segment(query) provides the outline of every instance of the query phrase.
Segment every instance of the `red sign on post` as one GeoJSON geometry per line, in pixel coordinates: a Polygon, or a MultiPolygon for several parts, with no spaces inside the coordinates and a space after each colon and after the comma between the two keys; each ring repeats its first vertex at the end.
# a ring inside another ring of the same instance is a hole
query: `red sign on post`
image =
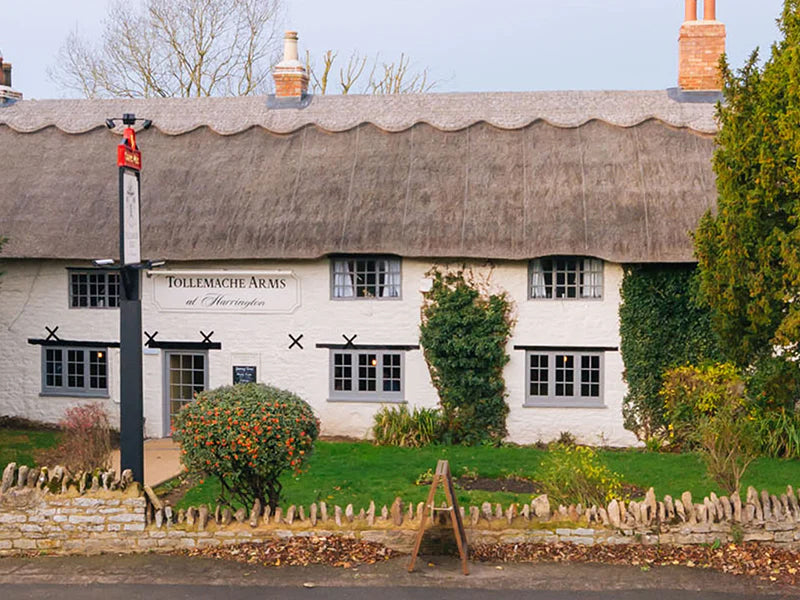
{"type": "Polygon", "coordinates": [[[137,149],[134,130],[130,127],[126,127],[123,133],[123,139],[117,148],[117,163],[118,167],[126,167],[134,169],[138,171],[141,170],[141,152],[137,149]]]}

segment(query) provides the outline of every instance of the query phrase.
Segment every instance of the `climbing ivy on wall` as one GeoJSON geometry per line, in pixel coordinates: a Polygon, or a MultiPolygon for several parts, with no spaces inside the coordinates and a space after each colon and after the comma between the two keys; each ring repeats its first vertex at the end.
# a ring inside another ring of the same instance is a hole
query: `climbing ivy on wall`
{"type": "Polygon", "coordinates": [[[625,427],[635,433],[639,439],[646,440],[661,432],[666,425],[663,399],[659,397],[663,374],[669,368],[688,363],[697,364],[705,360],[719,360],[721,356],[716,337],[712,330],[709,310],[698,305],[694,300],[696,289],[696,269],[692,265],[632,265],[626,267],[621,291],[622,301],[619,313],[620,317],[621,352],[625,367],[625,377],[628,387],[628,393],[624,400],[623,409],[625,427]]]}
{"type": "Polygon", "coordinates": [[[462,271],[444,273],[434,268],[429,274],[433,281],[431,290],[424,295],[420,340],[433,383],[437,390],[442,408],[446,442],[472,445],[487,441],[500,441],[507,435],[506,420],[509,409],[505,399],[506,394],[503,369],[510,359],[506,347],[514,323],[511,317],[511,305],[505,293],[490,294],[462,271]]]}

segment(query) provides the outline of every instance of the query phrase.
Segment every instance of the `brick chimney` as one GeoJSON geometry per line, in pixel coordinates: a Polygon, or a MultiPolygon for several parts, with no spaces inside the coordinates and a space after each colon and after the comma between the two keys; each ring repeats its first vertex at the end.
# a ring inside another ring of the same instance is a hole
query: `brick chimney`
{"type": "Polygon", "coordinates": [[[719,59],[725,51],[726,30],[724,24],[716,20],[716,0],[704,0],[703,20],[697,20],[697,0],[685,0],[685,21],[680,28],[679,43],[679,73],[678,84],[680,89],[686,91],[717,91],[721,89],[721,76],[719,70],[719,59]]]}
{"type": "Polygon", "coordinates": [[[11,88],[12,82],[11,76],[12,68],[12,64],[3,62],[2,52],[0,52],[0,105],[9,104],[22,99],[22,94],[16,91],[11,88]]]}
{"type": "Polygon", "coordinates": [[[275,98],[301,98],[307,94],[309,78],[304,65],[298,60],[298,34],[294,31],[286,31],[284,39],[284,51],[283,60],[274,67],[273,74],[275,85],[275,98]]]}

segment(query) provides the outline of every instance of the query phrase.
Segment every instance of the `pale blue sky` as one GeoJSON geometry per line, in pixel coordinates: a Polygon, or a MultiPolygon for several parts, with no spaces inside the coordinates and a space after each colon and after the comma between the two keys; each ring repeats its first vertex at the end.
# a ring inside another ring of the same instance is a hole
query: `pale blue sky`
{"type": "MultiPolygon", "coordinates": [[[[405,51],[419,68],[427,66],[438,83],[436,91],[478,91],[572,89],[661,89],[675,86],[677,78],[677,36],[684,12],[684,0],[287,0],[286,28],[299,30],[301,50],[309,49],[317,55],[330,47],[345,56],[354,50],[391,59],[405,51]]],[[[56,53],[69,30],[77,26],[86,36],[98,36],[108,0],[0,0],[0,45],[6,61],[13,63],[14,87],[28,98],[60,97],[66,95],[46,76],[46,68],[54,62],[56,53]]],[[[717,0],[718,19],[727,24],[729,57],[739,67],[757,45],[765,56],[778,33],[775,23],[783,0],[717,0]]]]}

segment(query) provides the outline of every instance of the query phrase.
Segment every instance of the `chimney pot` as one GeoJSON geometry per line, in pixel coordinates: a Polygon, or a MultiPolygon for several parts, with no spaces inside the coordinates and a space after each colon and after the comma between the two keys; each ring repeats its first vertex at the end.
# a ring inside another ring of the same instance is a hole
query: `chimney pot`
{"type": "Polygon", "coordinates": [[[704,0],[704,20],[709,20],[711,21],[716,20],[716,0],[704,0]]]}
{"type": "Polygon", "coordinates": [[[12,82],[11,71],[12,73],[12,64],[3,61],[2,52],[0,52],[0,107],[22,99],[22,94],[16,91],[11,88],[12,82]]]}
{"type": "Polygon", "coordinates": [[[685,0],[685,22],[689,21],[693,21],[697,20],[697,0],[685,0]]]}
{"type": "Polygon", "coordinates": [[[274,67],[273,74],[275,85],[275,97],[280,98],[301,98],[307,94],[308,82],[309,78],[304,65],[299,61],[298,46],[298,33],[294,31],[286,31],[284,38],[284,51],[283,60],[274,67]]]}

